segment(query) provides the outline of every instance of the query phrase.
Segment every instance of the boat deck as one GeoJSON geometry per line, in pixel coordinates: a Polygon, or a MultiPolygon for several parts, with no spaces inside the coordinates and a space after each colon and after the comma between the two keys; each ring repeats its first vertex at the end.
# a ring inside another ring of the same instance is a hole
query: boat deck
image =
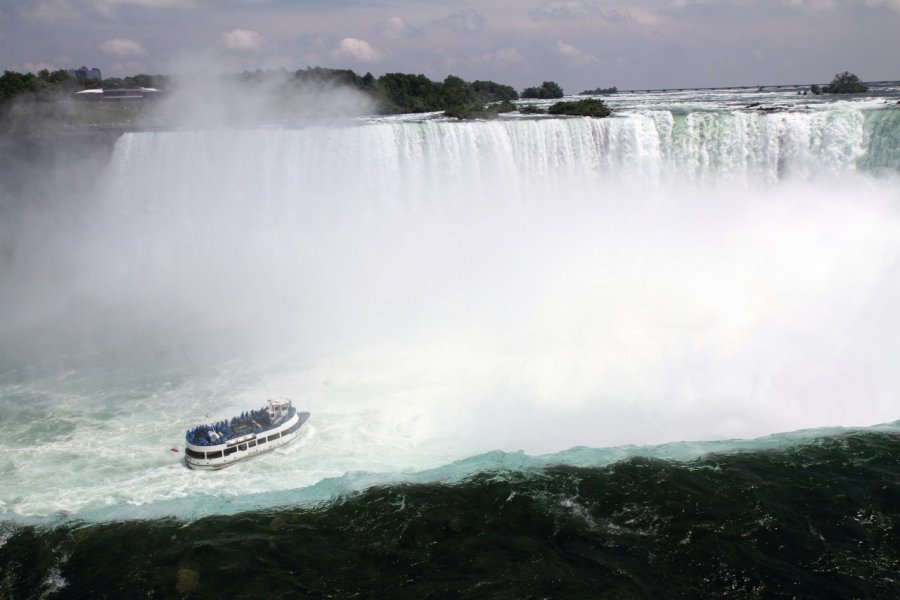
{"type": "Polygon", "coordinates": [[[274,423],[265,409],[247,411],[237,416],[211,424],[199,425],[187,431],[185,438],[188,443],[197,446],[210,446],[219,445],[235,439],[254,434],[260,434],[270,430],[291,418],[296,412],[295,407],[290,407],[286,415],[274,423]]]}

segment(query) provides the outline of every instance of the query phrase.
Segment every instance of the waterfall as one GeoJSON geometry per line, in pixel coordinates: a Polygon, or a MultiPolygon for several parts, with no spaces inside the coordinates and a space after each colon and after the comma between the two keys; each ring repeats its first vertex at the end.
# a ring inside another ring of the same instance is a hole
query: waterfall
{"type": "Polygon", "coordinates": [[[872,424],[896,419],[900,338],[900,221],[897,111],[837,105],[801,112],[626,110],[609,119],[504,118],[486,123],[388,117],[339,126],[134,132],[122,135],[88,192],[8,205],[16,226],[1,229],[0,391],[8,401],[0,412],[0,434],[15,486],[31,490],[27,500],[0,497],[21,514],[209,495],[262,493],[304,487],[354,470],[387,473],[427,469],[493,449],[546,453],[572,448],[752,437],[807,427],[872,424]],[[268,395],[292,396],[320,437],[297,450],[305,459],[284,472],[224,475],[218,484],[167,471],[168,450],[195,423],[239,413],[268,395]],[[68,495],[38,477],[45,465],[74,463],[68,495]],[[79,484],[78,473],[121,453],[105,483],[79,484]],[[23,448],[22,426],[38,411],[52,416],[30,431],[43,438],[40,453],[23,448]],[[97,454],[72,455],[72,444],[96,448],[98,431],[104,442],[97,454]]]}
{"type": "Polygon", "coordinates": [[[114,160],[119,184],[140,197],[141,190],[164,190],[167,195],[195,204],[205,198],[218,206],[244,202],[248,196],[267,203],[297,205],[302,194],[324,189],[338,199],[365,197],[373,204],[449,203],[461,197],[522,196],[536,186],[542,191],[618,181],[638,181],[660,185],[695,182],[755,185],[794,178],[802,180],[895,166],[900,135],[896,110],[842,110],[797,113],[699,112],[676,116],[666,111],[651,111],[607,119],[507,119],[490,122],[463,123],[432,120],[417,122],[379,122],[354,127],[281,130],[236,130],[126,134],[119,142],[114,160]]]}

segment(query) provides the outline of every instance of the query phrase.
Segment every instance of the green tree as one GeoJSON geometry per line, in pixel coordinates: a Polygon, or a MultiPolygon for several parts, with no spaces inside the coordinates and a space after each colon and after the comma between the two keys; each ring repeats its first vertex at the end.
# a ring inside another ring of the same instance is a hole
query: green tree
{"type": "Polygon", "coordinates": [[[440,91],[440,85],[433,82],[424,75],[414,75],[399,73],[388,73],[378,78],[378,86],[382,103],[382,109],[389,113],[409,113],[434,111],[443,109],[440,91]]]}
{"type": "Polygon", "coordinates": [[[22,74],[12,71],[5,71],[4,74],[0,79],[0,102],[5,102],[19,95],[34,91],[37,78],[31,74],[22,74]]]}
{"type": "Polygon", "coordinates": [[[503,100],[502,102],[491,104],[486,106],[479,102],[456,106],[447,108],[444,112],[444,116],[460,119],[492,119],[497,118],[500,114],[516,111],[515,105],[510,100],[503,100]]]}
{"type": "Polygon", "coordinates": [[[294,77],[296,81],[304,83],[312,83],[351,86],[361,88],[366,85],[364,79],[356,74],[353,70],[347,69],[331,69],[319,67],[312,67],[305,69],[296,71],[294,77]]]}
{"type": "Polygon", "coordinates": [[[616,85],[608,88],[596,88],[592,90],[585,90],[578,95],[607,95],[616,94],[618,91],[616,85]]]}
{"type": "Polygon", "coordinates": [[[561,98],[564,96],[564,92],[560,86],[554,82],[550,81],[544,81],[540,87],[533,87],[527,88],[522,92],[521,97],[524,98],[550,99],[561,98]]]}
{"type": "Polygon", "coordinates": [[[466,106],[477,102],[478,97],[471,85],[457,76],[449,75],[445,79],[440,88],[441,101],[444,107],[448,108],[466,106]]]}
{"type": "Polygon", "coordinates": [[[545,114],[546,110],[534,105],[528,104],[529,105],[520,106],[518,110],[523,114],[545,114]]]}
{"type": "Polygon", "coordinates": [[[124,79],[115,77],[114,77],[104,79],[102,83],[102,87],[106,89],[123,89],[128,87],[126,84],[124,79]]]}
{"type": "Polygon", "coordinates": [[[868,91],[867,86],[861,82],[857,76],[847,71],[836,75],[830,84],[824,87],[823,90],[826,93],[838,94],[861,93],[868,91]]]}
{"type": "Polygon", "coordinates": [[[475,80],[471,85],[482,102],[510,101],[519,99],[519,94],[510,86],[488,81],[475,80]]]}
{"type": "Polygon", "coordinates": [[[600,118],[607,117],[611,114],[610,110],[602,100],[596,99],[585,99],[581,100],[568,102],[558,102],[549,107],[548,112],[555,115],[561,115],[584,116],[600,118]]]}
{"type": "Polygon", "coordinates": [[[154,77],[150,75],[144,74],[138,74],[133,78],[137,86],[147,88],[153,88],[158,87],[154,77]]]}

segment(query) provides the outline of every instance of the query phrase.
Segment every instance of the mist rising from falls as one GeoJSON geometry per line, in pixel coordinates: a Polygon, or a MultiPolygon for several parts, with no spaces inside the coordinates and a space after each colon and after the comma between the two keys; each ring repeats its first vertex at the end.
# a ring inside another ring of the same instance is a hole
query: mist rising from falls
{"type": "MultiPolygon", "coordinates": [[[[742,437],[824,425],[866,425],[895,419],[900,373],[892,366],[900,348],[900,220],[895,151],[871,131],[884,117],[844,109],[807,114],[636,114],[610,119],[514,119],[483,123],[384,121],[354,126],[132,133],[121,137],[94,194],[74,208],[66,204],[25,213],[3,272],[5,355],[67,356],[61,363],[79,374],[79,400],[55,408],[76,415],[125,395],[145,410],[169,415],[147,438],[175,437],[211,409],[220,417],[255,405],[262,395],[290,395],[313,412],[319,445],[304,449],[304,472],[273,487],[297,486],[355,469],[395,471],[422,468],[493,449],[551,452],[571,447],[742,437]],[[102,374],[107,365],[123,363],[142,376],[127,384],[102,374]]],[[[273,490],[272,482],[239,478],[229,482],[244,492],[273,490]]],[[[113,435],[113,445],[131,443],[125,431],[113,435]]],[[[10,358],[6,373],[26,372],[10,358]]]]}

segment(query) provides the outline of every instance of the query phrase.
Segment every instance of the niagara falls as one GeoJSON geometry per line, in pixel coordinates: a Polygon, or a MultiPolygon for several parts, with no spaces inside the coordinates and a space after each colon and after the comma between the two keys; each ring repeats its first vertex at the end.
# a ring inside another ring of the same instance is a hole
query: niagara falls
{"type": "Polygon", "coordinates": [[[33,203],[7,203],[3,274],[2,512],[13,523],[36,524],[203,517],[290,506],[315,507],[386,485],[462,485],[493,471],[529,474],[555,465],[596,470],[640,458],[689,463],[713,452],[777,451],[850,428],[897,433],[896,412],[900,235],[897,182],[900,112],[871,101],[817,101],[789,111],[753,111],[739,91],[614,99],[615,116],[607,119],[510,117],[484,123],[415,116],[374,117],[294,128],[217,128],[124,132],[71,195],[57,179],[33,203]],[[176,451],[191,424],[223,418],[278,394],[290,397],[313,416],[300,440],[265,457],[210,475],[187,470],[176,451]]]}
{"type": "Polygon", "coordinates": [[[896,70],[900,5],[896,0],[631,2],[574,0],[413,3],[119,0],[11,0],[0,8],[0,484],[0,600],[128,598],[898,598],[900,589],[900,84],[896,70]]]}
{"type": "Polygon", "coordinates": [[[27,518],[60,514],[204,515],[247,495],[284,501],[280,492],[356,484],[348,473],[374,473],[378,482],[448,465],[496,450],[538,457],[571,449],[743,439],[828,426],[869,426],[894,421],[899,373],[890,367],[900,336],[896,314],[900,219],[896,203],[896,147],[882,148],[874,130],[900,127],[896,110],[842,102],[813,105],[803,112],[759,113],[731,109],[726,91],[720,109],[681,113],[695,99],[682,94],[674,111],[643,103],[604,120],[524,118],[468,123],[401,117],[288,130],[226,129],[124,133],[81,196],[61,195],[38,207],[23,207],[4,275],[4,332],[10,363],[4,374],[3,451],[8,488],[3,510],[27,518]],[[169,453],[192,422],[237,413],[263,395],[288,395],[314,414],[310,434],[275,473],[251,467],[210,480],[185,471],[169,453]]]}

